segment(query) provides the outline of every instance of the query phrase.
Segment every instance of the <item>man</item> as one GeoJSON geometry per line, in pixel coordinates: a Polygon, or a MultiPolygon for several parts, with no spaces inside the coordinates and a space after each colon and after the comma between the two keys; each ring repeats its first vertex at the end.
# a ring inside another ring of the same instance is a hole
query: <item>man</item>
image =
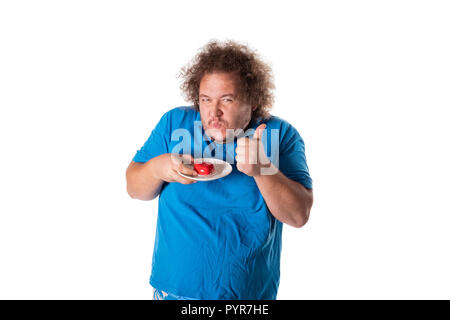
{"type": "Polygon", "coordinates": [[[271,68],[246,46],[230,41],[223,43],[212,41],[203,48],[190,64],[182,70],[182,90],[193,106],[172,109],[163,116],[142,148],[138,151],[127,170],[127,190],[132,199],[151,200],[159,196],[158,218],[150,284],[154,289],[154,299],[276,299],[279,282],[282,223],[299,228],[307,222],[313,202],[312,186],[304,151],[304,143],[298,132],[287,122],[268,113],[273,104],[271,68]],[[228,161],[233,169],[230,174],[217,180],[197,182],[178,173],[194,177],[198,174],[188,163],[206,155],[228,161]],[[189,133],[181,148],[177,129],[189,133]]]}

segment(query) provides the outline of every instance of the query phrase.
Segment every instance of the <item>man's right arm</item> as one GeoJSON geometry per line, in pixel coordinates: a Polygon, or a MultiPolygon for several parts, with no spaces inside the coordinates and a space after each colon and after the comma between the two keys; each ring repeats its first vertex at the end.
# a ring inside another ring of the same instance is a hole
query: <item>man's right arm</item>
{"type": "Polygon", "coordinates": [[[163,182],[163,181],[155,177],[153,172],[156,165],[157,160],[158,156],[144,163],[141,163],[132,161],[128,167],[126,171],[127,191],[131,198],[135,199],[144,200],[151,200],[155,198],[159,195],[163,182]]]}
{"type": "Polygon", "coordinates": [[[196,176],[197,174],[193,169],[183,164],[183,162],[191,163],[193,160],[190,155],[185,155],[181,157],[177,155],[167,153],[159,156],[155,157],[144,163],[141,163],[132,161],[126,171],[127,191],[131,198],[142,200],[152,200],[158,196],[164,182],[177,182],[185,184],[190,184],[196,182],[192,180],[185,178],[178,174],[177,170],[188,175],[196,176]]]}

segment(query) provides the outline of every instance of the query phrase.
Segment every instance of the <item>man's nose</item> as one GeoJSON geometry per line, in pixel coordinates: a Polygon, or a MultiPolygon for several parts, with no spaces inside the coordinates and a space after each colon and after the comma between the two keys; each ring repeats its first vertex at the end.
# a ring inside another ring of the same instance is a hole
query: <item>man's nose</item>
{"type": "Polygon", "coordinates": [[[223,113],[221,109],[220,102],[220,100],[218,100],[214,102],[212,108],[212,115],[215,116],[221,116],[223,113]]]}

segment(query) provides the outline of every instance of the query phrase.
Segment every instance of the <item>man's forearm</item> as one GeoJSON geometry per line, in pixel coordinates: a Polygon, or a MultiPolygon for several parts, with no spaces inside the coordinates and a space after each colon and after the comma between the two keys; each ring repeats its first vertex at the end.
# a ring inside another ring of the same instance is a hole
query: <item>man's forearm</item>
{"type": "Polygon", "coordinates": [[[154,158],[145,163],[140,163],[132,162],[129,166],[126,172],[127,184],[127,191],[130,196],[135,199],[146,200],[151,200],[155,198],[159,195],[163,182],[163,181],[159,179],[154,176],[153,171],[157,158],[154,158]]]}
{"type": "Polygon", "coordinates": [[[270,175],[259,175],[254,177],[256,183],[267,205],[273,216],[282,222],[298,228],[304,225],[308,220],[313,201],[312,190],[309,190],[300,184],[288,178],[277,169],[274,167],[277,173],[270,175]]]}

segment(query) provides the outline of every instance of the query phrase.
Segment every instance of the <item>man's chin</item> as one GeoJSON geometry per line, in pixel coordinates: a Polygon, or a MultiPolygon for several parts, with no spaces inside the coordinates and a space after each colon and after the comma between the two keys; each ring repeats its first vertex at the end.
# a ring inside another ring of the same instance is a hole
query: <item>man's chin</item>
{"type": "Polygon", "coordinates": [[[225,137],[222,132],[222,130],[216,129],[212,128],[214,129],[207,129],[205,132],[211,140],[217,143],[225,143],[225,137]]]}
{"type": "Polygon", "coordinates": [[[211,140],[216,143],[221,144],[222,144],[226,143],[226,139],[221,135],[217,136],[212,135],[214,136],[210,136],[211,140]]]}

